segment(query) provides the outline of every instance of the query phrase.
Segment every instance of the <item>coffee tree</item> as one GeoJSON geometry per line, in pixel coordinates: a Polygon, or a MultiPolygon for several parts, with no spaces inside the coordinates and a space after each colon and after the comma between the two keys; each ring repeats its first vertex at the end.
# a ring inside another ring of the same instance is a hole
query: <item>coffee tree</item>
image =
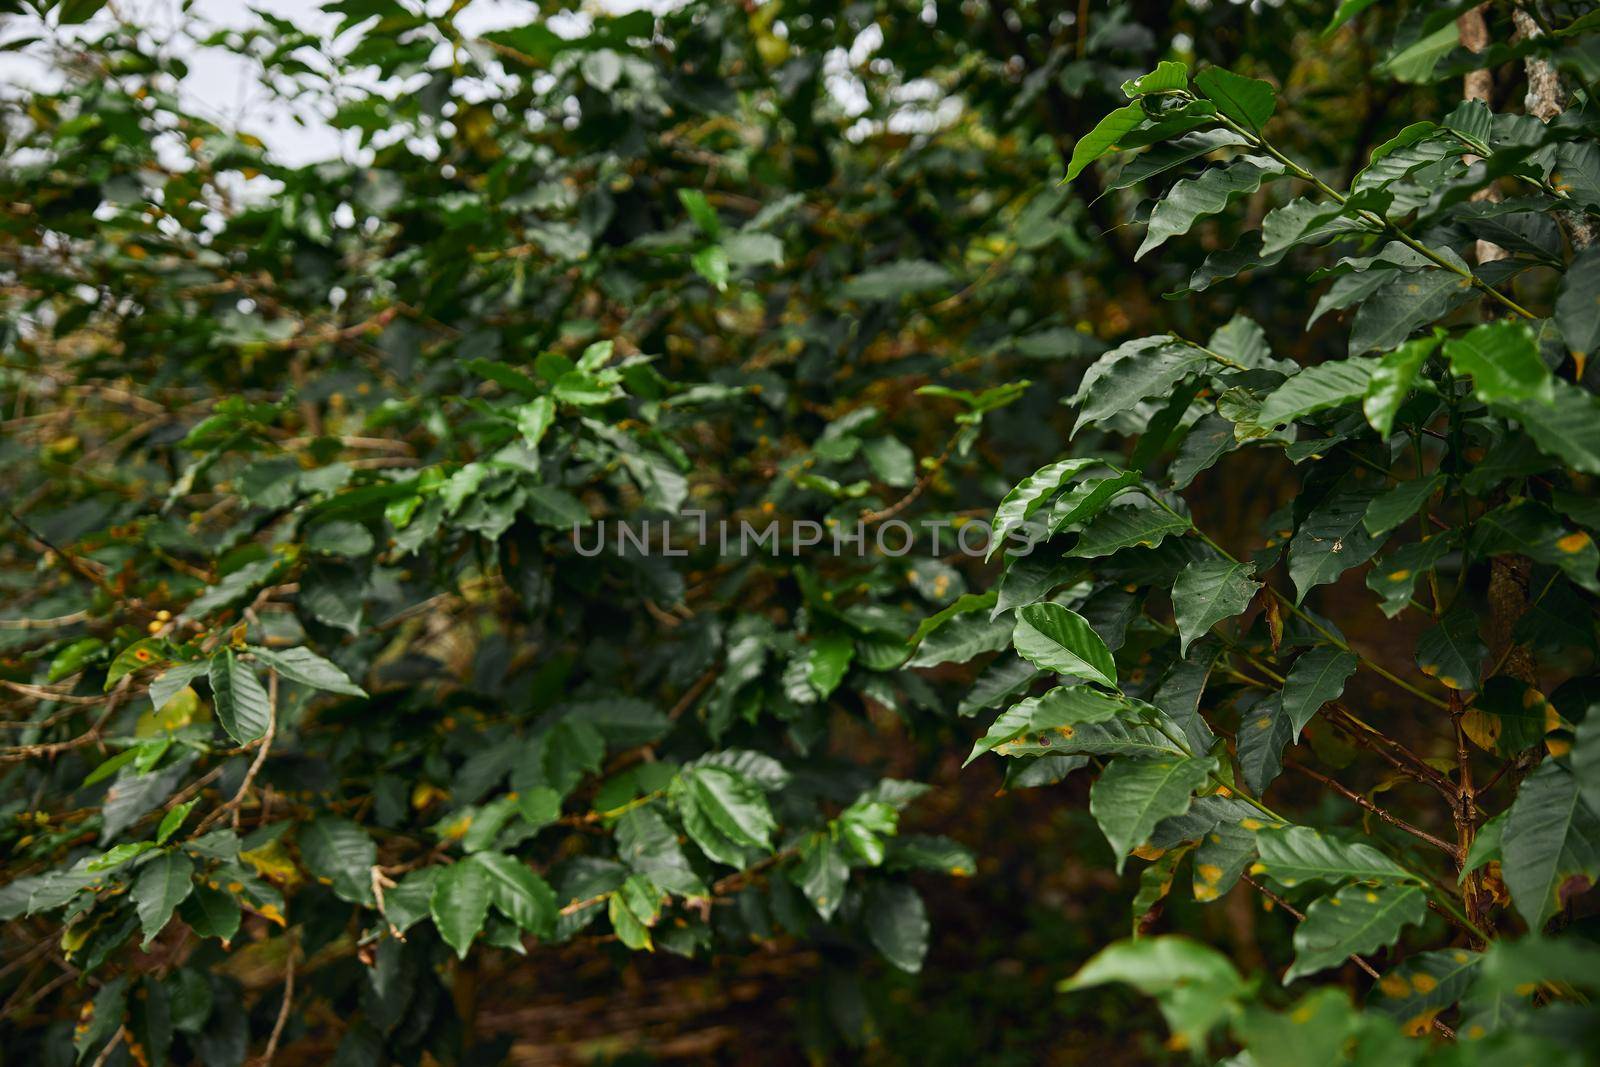
{"type": "MultiPolygon", "coordinates": [[[[1586,5],[1519,6],[1489,13],[1427,3],[1413,8],[1381,66],[1404,81],[1443,80],[1509,63],[1525,74],[1526,109],[1496,111],[1477,93],[1437,117],[1399,123],[1338,183],[1286,151],[1277,131],[1295,122],[1272,83],[1233,70],[1169,60],[1123,84],[1127,100],[1075,143],[1066,179],[1118,160],[1104,187],[1147,195],[1141,257],[1244,202],[1260,217],[1232,246],[1212,250],[1181,295],[1186,299],[1235,278],[1314,268],[1308,323],[1341,314],[1344,348],[1303,363],[1274,353],[1274,338],[1242,314],[1205,337],[1169,332],[1123,342],[1094,362],[1067,403],[1094,438],[1016,484],[994,513],[997,530],[1034,526],[1044,540],[963,611],[1013,621],[1012,647],[978,681],[1006,674],[1016,695],[971,752],[1005,758],[1009,780],[1032,786],[1092,773],[1088,804],[1121,868],[1142,861],[1131,939],[1107,947],[1065,984],[1070,989],[1123,981],[1158,999],[1177,1046],[1202,1054],[1224,1032],[1245,1049],[1236,1062],[1585,1062],[1600,955],[1583,934],[1587,892],[1600,874],[1600,739],[1594,674],[1600,412],[1588,359],[1600,342],[1600,148],[1588,83],[1596,18],[1586,5]],[[1292,922],[1291,1003],[1251,981],[1218,949],[1157,931],[1162,899],[1180,891],[1213,902],[1244,882],[1292,922]],[[1255,536],[1213,537],[1184,491],[1261,469],[1249,456],[1276,452],[1298,476],[1255,536]],[[1322,595],[1358,567],[1382,620],[1354,597],[1322,595]],[[1322,795],[1288,807],[1270,795],[1283,778],[1305,780],[1322,795]],[[1338,987],[1348,972],[1367,988],[1364,1012],[1338,987]]],[[[1346,2],[1332,15],[1331,34],[1370,5],[1346,2]]]]}
{"type": "MultiPolygon", "coordinates": [[[[854,118],[817,105],[824,53],[850,23],[800,25],[785,39],[730,7],[598,18],[576,36],[531,24],[480,36],[396,2],[332,4],[354,45],[339,53],[283,18],[198,37],[260,64],[264,90],[325,106],[363,160],[291,167],[185,105],[183,50],[105,16],[50,48],[61,82],[6,111],[4,673],[5,1011],[24,1059],[235,1064],[331,1031],[343,1060],[457,1060],[470,1045],[478,966],[573,941],[703,956],[783,932],[828,943],[846,978],[873,959],[915,973],[930,929],[910,872],[970,875],[975,859],[948,837],[897,834],[899,815],[924,789],[829,741],[840,722],[927,718],[949,697],[907,666],[919,619],[965,592],[961,573],[935,558],[798,552],[796,519],[865,541],[907,506],[949,508],[939,470],[969,456],[986,418],[1018,391],[916,393],[946,362],[923,308],[951,292],[965,251],[1015,227],[978,203],[934,227],[880,211],[891,198],[954,199],[997,177],[929,154],[890,162],[893,137],[834,161],[824,150],[854,118]],[[760,538],[745,552],[696,535],[694,509],[760,538]],[[357,72],[385,88],[351,91],[357,72]]],[[[1056,248],[1058,195],[1029,217],[1035,249],[1056,248]]],[[[942,309],[952,336],[970,331],[961,299],[942,309]]],[[[50,18],[71,25],[98,5],[64,4],[50,18]]],[[[1021,153],[1010,185],[1037,189],[1021,153]]]]}

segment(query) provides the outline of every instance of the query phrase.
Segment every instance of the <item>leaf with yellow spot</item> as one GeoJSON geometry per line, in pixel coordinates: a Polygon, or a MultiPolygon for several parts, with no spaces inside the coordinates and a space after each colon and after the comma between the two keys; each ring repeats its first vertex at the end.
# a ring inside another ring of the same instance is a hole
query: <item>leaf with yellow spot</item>
{"type": "Polygon", "coordinates": [[[1488,651],[1478,635],[1478,612],[1465,603],[1458,602],[1437,624],[1422,634],[1417,643],[1416,661],[1420,670],[1449,688],[1469,692],[1477,689],[1480,667],[1488,651]]]}
{"type": "Polygon", "coordinates": [[[261,847],[239,853],[239,859],[250,865],[260,876],[280,886],[292,889],[304,880],[280,839],[276,839],[261,847]]]}
{"type": "Polygon", "coordinates": [[[1426,1031],[1438,1014],[1456,1004],[1467,991],[1475,976],[1482,957],[1479,953],[1460,948],[1419,953],[1383,975],[1368,996],[1367,1006],[1400,1022],[1406,1031],[1415,1035],[1426,1031]]]}
{"type": "Polygon", "coordinates": [[[1306,917],[1295,930],[1293,939],[1297,957],[1284,978],[1285,983],[1342,964],[1349,956],[1369,953],[1394,943],[1404,926],[1420,923],[1426,914],[1426,893],[1419,887],[1386,885],[1375,888],[1350,885],[1312,902],[1306,910],[1306,917]]]}

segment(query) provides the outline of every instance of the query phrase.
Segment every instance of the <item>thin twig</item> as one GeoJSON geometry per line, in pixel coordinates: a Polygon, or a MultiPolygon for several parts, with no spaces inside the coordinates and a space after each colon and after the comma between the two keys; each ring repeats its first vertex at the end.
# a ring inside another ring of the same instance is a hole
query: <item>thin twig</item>
{"type": "Polygon", "coordinates": [[[1443,851],[1459,863],[1462,855],[1457,846],[1443,840],[1385,810],[1357,791],[1290,758],[1285,758],[1283,764],[1319,782],[1385,822],[1443,851]]]}

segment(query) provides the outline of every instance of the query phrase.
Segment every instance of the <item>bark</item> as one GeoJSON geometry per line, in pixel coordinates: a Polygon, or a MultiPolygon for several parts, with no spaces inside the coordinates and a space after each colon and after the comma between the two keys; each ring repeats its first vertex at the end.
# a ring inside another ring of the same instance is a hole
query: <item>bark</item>
{"type": "MultiPolygon", "coordinates": [[[[1457,18],[1459,38],[1462,45],[1473,53],[1481,53],[1490,46],[1490,37],[1485,12],[1485,5],[1481,5],[1457,18]]],[[[1463,79],[1463,98],[1469,101],[1478,100],[1492,107],[1494,83],[1492,71],[1486,68],[1468,71],[1463,79]]],[[[1508,254],[1504,249],[1490,241],[1480,239],[1476,242],[1475,259],[1479,264],[1507,258],[1508,254]]],[[[1473,194],[1472,201],[1499,201],[1499,191],[1491,185],[1473,194]]],[[[1462,158],[1469,166],[1481,158],[1469,153],[1462,158]]]]}

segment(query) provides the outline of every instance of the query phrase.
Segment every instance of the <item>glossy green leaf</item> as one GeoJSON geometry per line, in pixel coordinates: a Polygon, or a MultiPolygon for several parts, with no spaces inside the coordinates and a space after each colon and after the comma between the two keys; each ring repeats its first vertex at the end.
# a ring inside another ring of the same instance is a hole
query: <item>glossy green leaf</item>
{"type": "Polygon", "coordinates": [[[1077,727],[1087,724],[1100,723],[1136,713],[1136,706],[1122,699],[1105,694],[1086,686],[1074,685],[1057,687],[1041,695],[1018,702],[997,718],[984,737],[977,742],[963,765],[969,764],[980,755],[993,750],[1001,756],[1046,751],[1070,741],[1077,733],[1077,727]]]}
{"type": "Polygon", "coordinates": [[[1178,577],[1172,588],[1173,607],[1180,638],[1180,654],[1187,655],[1190,644],[1199,637],[1209,632],[1215,624],[1244,612],[1263,584],[1253,580],[1254,564],[1217,559],[1191,563],[1178,577]]]}
{"type": "Polygon", "coordinates": [[[1363,358],[1348,358],[1308,368],[1290,378],[1264,399],[1258,419],[1262,426],[1273,427],[1283,425],[1310,414],[1356,401],[1366,394],[1372,373],[1377,361],[1363,358]]]}
{"type": "Polygon", "coordinates": [[[1058,604],[1042,603],[1019,608],[1012,640],[1019,655],[1041,669],[1084,678],[1112,687],[1116,686],[1118,669],[1104,641],[1082,616],[1058,604]]]}
{"type": "Polygon", "coordinates": [[[429,903],[429,911],[442,938],[456,953],[459,959],[465,957],[473,941],[483,929],[492,899],[493,880],[488,869],[473,857],[450,865],[438,872],[429,903]]]}
{"type": "Polygon", "coordinates": [[[364,690],[353,682],[341,668],[303,646],[280,650],[272,650],[250,645],[247,650],[264,665],[276,671],[286,679],[322,691],[362,697],[367,695],[364,690]]]}
{"type": "Polygon", "coordinates": [[[1465,334],[1446,341],[1443,348],[1444,355],[1458,374],[1472,376],[1477,399],[1487,403],[1498,401],[1553,401],[1551,375],[1539,355],[1537,342],[1532,330],[1520,321],[1501,320],[1476,327],[1465,334]]]}
{"type": "Polygon", "coordinates": [[[1277,104],[1277,94],[1269,82],[1239,75],[1220,67],[1207,67],[1195,76],[1196,86],[1205,96],[1216,104],[1220,112],[1253,132],[1259,133],[1273,115],[1277,104]]]}
{"type": "Polygon", "coordinates": [[[1415,886],[1372,886],[1350,885],[1314,901],[1307,907],[1305,920],[1296,927],[1294,935],[1295,960],[1283,979],[1287,982],[1342,964],[1349,956],[1369,953],[1392,944],[1405,926],[1420,923],[1426,915],[1426,893],[1415,886]]]}
{"type": "Polygon", "coordinates": [[[1383,356],[1371,371],[1363,402],[1363,411],[1369,423],[1384,439],[1390,435],[1398,412],[1411,392],[1418,373],[1424,362],[1439,346],[1440,338],[1436,335],[1405,342],[1383,356]]]}
{"type": "Polygon", "coordinates": [[[1146,236],[1134,256],[1139,260],[1172,237],[1187,233],[1200,218],[1222,212],[1233,200],[1256,192],[1266,180],[1282,173],[1282,166],[1268,157],[1249,157],[1209,168],[1196,178],[1177,181],[1158,202],[1150,217],[1146,236]]]}
{"type": "Polygon", "coordinates": [[[913,974],[920,972],[928,949],[931,927],[923,900],[913,887],[902,883],[876,883],[867,891],[864,907],[864,922],[868,938],[888,962],[900,970],[913,974]]]}
{"type": "Polygon", "coordinates": [[[1286,676],[1282,692],[1283,706],[1293,728],[1293,739],[1298,741],[1302,730],[1325,704],[1341,695],[1349,678],[1357,668],[1358,661],[1354,653],[1331,647],[1319,647],[1302,654],[1295,662],[1286,676]]]}
{"type": "Polygon", "coordinates": [[[1460,691],[1471,692],[1477,688],[1480,668],[1487,651],[1479,636],[1479,614],[1465,604],[1455,606],[1435,625],[1421,635],[1417,640],[1416,662],[1421,672],[1437,679],[1443,686],[1460,691]]]}
{"type": "Polygon", "coordinates": [[[1124,549],[1139,546],[1153,549],[1170,535],[1181,535],[1192,529],[1192,523],[1185,517],[1167,510],[1141,504],[1112,507],[1099,514],[1084,531],[1070,553],[1073,557],[1090,558],[1109,556],[1124,549]]]}
{"type": "Polygon", "coordinates": [[[1575,355],[1590,356],[1600,347],[1600,248],[1591,247],[1580,252],[1568,266],[1556,297],[1553,317],[1568,350],[1575,355]]]}
{"type": "Polygon", "coordinates": [[[994,515],[988,559],[1002,547],[1005,537],[1018,528],[1075,476],[1096,462],[1089,459],[1064,459],[1045,466],[1021,481],[1003,498],[994,515]]]}
{"type": "Polygon", "coordinates": [[[1258,872],[1267,874],[1280,884],[1291,888],[1309,882],[1401,882],[1415,880],[1408,871],[1370,845],[1326,836],[1308,826],[1269,827],[1257,832],[1257,846],[1260,856],[1258,872]]]}
{"type": "Polygon", "coordinates": [[[1524,780],[1508,813],[1502,838],[1502,875],[1517,911],[1534,931],[1541,930],[1549,919],[1575,894],[1585,892],[1600,880],[1600,817],[1583,798],[1584,786],[1570,768],[1548,759],[1524,780]]]}
{"type": "Polygon", "coordinates": [[[376,846],[365,830],[351,820],[334,816],[320,816],[300,829],[297,838],[302,859],[312,875],[330,885],[340,899],[369,906],[375,905],[372,870],[377,861],[376,846]]]}
{"type": "Polygon", "coordinates": [[[1144,843],[1161,820],[1181,814],[1188,809],[1196,789],[1204,785],[1217,765],[1213,758],[1184,758],[1162,760],[1122,758],[1111,761],[1090,791],[1090,809],[1116,856],[1116,869],[1120,874],[1132,849],[1144,843]]]}
{"type": "Polygon", "coordinates": [[[194,865],[184,854],[171,850],[162,852],[141,867],[132,889],[131,896],[137,911],[143,935],[143,945],[147,950],[171,918],[174,911],[189,895],[193,888],[194,865]]]}
{"type": "Polygon", "coordinates": [[[232,650],[224,650],[211,658],[209,672],[217,720],[237,744],[246,744],[262,737],[272,725],[273,709],[266,690],[256,675],[254,666],[240,661],[232,650]]]}
{"type": "Polygon", "coordinates": [[[1145,114],[1141,106],[1136,102],[1115,110],[1103,117],[1090,132],[1086,134],[1075,144],[1066,174],[1066,181],[1073,181],[1090,164],[1119,150],[1117,142],[1145,124],[1145,114]]]}

